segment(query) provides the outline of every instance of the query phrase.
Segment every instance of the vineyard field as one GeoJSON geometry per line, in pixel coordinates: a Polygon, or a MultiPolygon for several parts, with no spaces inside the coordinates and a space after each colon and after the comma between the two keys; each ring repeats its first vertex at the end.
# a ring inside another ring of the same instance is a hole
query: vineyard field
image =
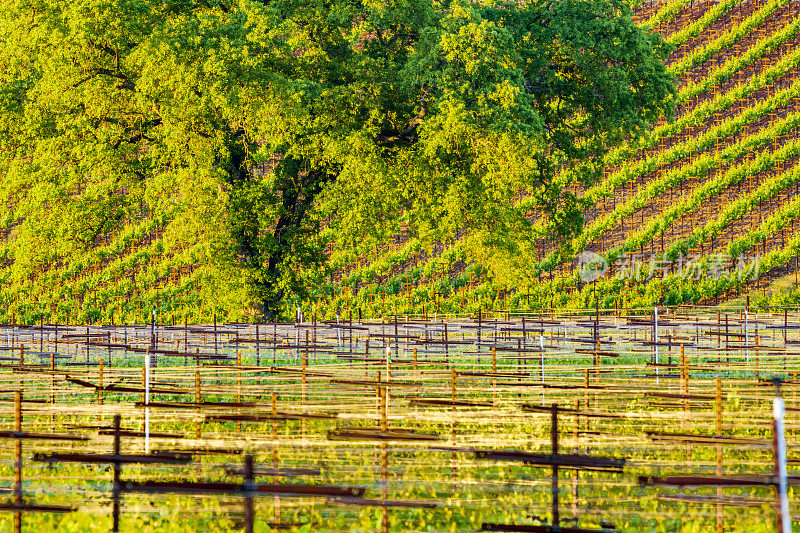
{"type": "MultiPolygon", "coordinates": [[[[500,313],[468,317],[399,317],[388,322],[340,320],[291,323],[115,326],[11,325],[0,328],[0,411],[3,445],[3,490],[7,493],[0,528],[30,530],[111,530],[116,522],[120,531],[276,531],[549,531],[554,522],[577,531],[772,531],[776,520],[772,412],[773,398],[780,394],[786,401],[785,431],[791,484],[800,427],[796,362],[800,352],[800,317],[794,312],[774,315],[686,308],[519,315],[500,313]]],[[[792,517],[800,511],[791,497],[792,517]]]]}

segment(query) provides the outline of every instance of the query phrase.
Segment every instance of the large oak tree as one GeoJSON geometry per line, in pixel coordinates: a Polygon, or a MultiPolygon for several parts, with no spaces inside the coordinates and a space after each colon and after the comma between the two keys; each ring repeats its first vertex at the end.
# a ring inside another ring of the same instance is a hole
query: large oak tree
{"type": "Polygon", "coordinates": [[[569,236],[581,228],[580,201],[566,186],[592,182],[600,171],[605,149],[641,133],[672,106],[673,81],[664,69],[665,44],[634,24],[624,0],[541,0],[512,2],[428,0],[69,0],[0,0],[0,192],[9,243],[6,260],[18,277],[69,260],[135,220],[159,217],[165,228],[162,236],[170,247],[203,244],[196,258],[231,296],[272,317],[288,294],[304,294],[304,269],[323,261],[320,226],[342,247],[405,230],[429,240],[446,239],[466,230],[490,248],[518,249],[514,243],[534,239],[529,215],[510,200],[521,195],[532,197],[551,235],[569,236]]]}

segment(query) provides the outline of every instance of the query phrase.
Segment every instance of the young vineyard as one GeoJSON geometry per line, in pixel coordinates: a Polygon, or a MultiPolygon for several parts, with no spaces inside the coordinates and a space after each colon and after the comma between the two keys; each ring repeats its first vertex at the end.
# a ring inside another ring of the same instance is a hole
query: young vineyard
{"type": "Polygon", "coordinates": [[[773,531],[781,519],[798,518],[800,510],[792,496],[797,477],[792,474],[798,461],[800,317],[797,313],[720,312],[710,308],[512,314],[501,311],[462,317],[396,315],[387,321],[365,321],[342,315],[335,320],[262,323],[165,324],[125,325],[10,324],[0,327],[0,466],[0,529],[4,531],[557,531],[578,533],[624,531],[773,531]]]}

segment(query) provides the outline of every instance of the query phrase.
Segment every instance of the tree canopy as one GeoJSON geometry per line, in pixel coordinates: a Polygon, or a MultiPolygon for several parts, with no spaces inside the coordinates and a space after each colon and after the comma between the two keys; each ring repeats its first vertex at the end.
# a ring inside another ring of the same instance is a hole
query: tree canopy
{"type": "Polygon", "coordinates": [[[540,214],[547,234],[567,237],[580,229],[582,204],[574,192],[599,177],[606,148],[642,134],[661,114],[670,114],[675,85],[662,64],[668,50],[660,37],[636,26],[624,0],[540,0],[515,2],[427,0],[357,1],[236,0],[0,0],[0,191],[7,242],[5,260],[10,278],[34,280],[37,270],[69,262],[137,221],[156,220],[165,248],[187,251],[219,296],[272,318],[289,294],[306,295],[310,273],[324,262],[324,246],[329,240],[344,248],[404,231],[433,242],[469,232],[486,248],[518,253],[539,234],[530,220],[540,214]],[[536,214],[516,203],[521,196],[532,199],[536,214]]]}

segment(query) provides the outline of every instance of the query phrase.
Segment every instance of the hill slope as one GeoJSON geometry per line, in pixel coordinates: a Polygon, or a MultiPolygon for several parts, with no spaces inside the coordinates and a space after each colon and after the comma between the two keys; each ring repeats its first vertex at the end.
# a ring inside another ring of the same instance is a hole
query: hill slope
{"type": "Polygon", "coordinates": [[[638,22],[659,32],[676,47],[668,62],[679,81],[679,104],[674,120],[660,122],[648,137],[635,146],[619,147],[607,157],[608,168],[601,183],[582,193],[587,205],[585,230],[567,246],[556,247],[544,236],[527,255],[476,262],[468,237],[445,250],[424,251],[414,240],[385,246],[376,259],[353,268],[353,257],[338,258],[342,276],[335,303],[343,308],[350,293],[356,292],[356,305],[389,312],[422,309],[422,301],[438,301],[439,310],[475,310],[480,305],[513,308],[562,306],[603,307],[722,302],[754,288],[764,289],[758,305],[797,303],[797,289],[769,293],[771,281],[796,271],[800,239],[795,231],[800,205],[797,195],[800,177],[798,131],[800,120],[800,3],[780,0],[695,2],[681,1],[644,3],[637,12],[638,22]],[[576,257],[583,251],[596,252],[610,268],[598,282],[586,284],[578,274],[576,257]]]}

